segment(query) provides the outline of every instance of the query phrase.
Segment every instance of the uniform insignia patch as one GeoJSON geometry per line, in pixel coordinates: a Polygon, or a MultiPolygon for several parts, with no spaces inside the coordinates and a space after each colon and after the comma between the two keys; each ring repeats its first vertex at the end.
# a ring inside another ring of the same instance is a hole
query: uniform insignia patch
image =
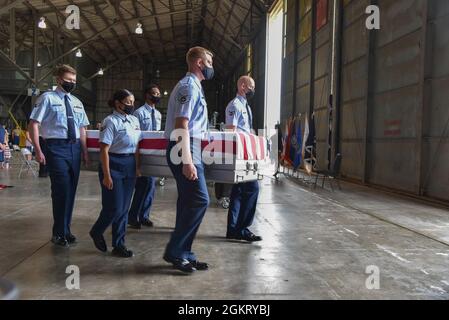
{"type": "Polygon", "coordinates": [[[190,101],[191,97],[188,95],[181,95],[178,99],[181,104],[184,104],[190,101]]]}

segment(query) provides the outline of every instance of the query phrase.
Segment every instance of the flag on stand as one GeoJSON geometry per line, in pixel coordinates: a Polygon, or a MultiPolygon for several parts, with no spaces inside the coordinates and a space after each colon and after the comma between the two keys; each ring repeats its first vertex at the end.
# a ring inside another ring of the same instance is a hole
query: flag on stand
{"type": "Polygon", "coordinates": [[[302,146],[303,142],[302,137],[301,122],[300,118],[297,118],[293,123],[293,132],[291,137],[290,156],[291,161],[292,159],[293,167],[296,171],[297,170],[301,164],[302,160],[302,146]]]}
{"type": "Polygon", "coordinates": [[[282,141],[282,147],[281,158],[280,160],[282,164],[286,164],[284,162],[286,154],[287,141],[288,133],[288,119],[285,124],[285,129],[283,130],[282,141]]]}
{"type": "Polygon", "coordinates": [[[313,169],[315,168],[316,162],[316,143],[315,122],[314,115],[313,113],[310,119],[308,134],[307,140],[305,144],[305,150],[304,161],[305,165],[304,165],[306,170],[309,174],[312,173],[313,169]]]}
{"type": "Polygon", "coordinates": [[[284,155],[283,159],[284,165],[292,166],[293,162],[290,156],[291,144],[292,135],[294,130],[294,121],[290,118],[287,122],[287,135],[285,140],[284,149],[284,155]]]}
{"type": "Polygon", "coordinates": [[[306,150],[305,150],[309,135],[309,118],[307,113],[305,117],[304,131],[303,140],[304,142],[302,148],[302,156],[304,160],[305,158],[305,154],[306,150]]]}

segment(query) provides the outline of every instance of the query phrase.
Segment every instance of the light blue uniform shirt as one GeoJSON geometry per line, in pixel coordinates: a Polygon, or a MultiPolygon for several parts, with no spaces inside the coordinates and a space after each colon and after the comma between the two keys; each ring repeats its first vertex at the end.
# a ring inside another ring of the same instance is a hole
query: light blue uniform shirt
{"type": "Polygon", "coordinates": [[[147,103],[141,107],[134,112],[134,116],[138,118],[140,125],[141,130],[144,131],[153,131],[152,115],[153,109],[156,122],[156,131],[160,131],[161,129],[162,114],[154,107],[149,106],[147,103]]]}
{"type": "Polygon", "coordinates": [[[143,139],[138,119],[132,115],[124,115],[114,110],[113,114],[104,119],[102,125],[100,132],[100,142],[110,146],[109,152],[116,154],[132,154],[136,152],[138,147],[139,142],[143,139]]]}
{"type": "Polygon", "coordinates": [[[190,137],[201,138],[204,133],[208,131],[208,117],[207,104],[200,80],[193,73],[187,73],[187,75],[176,85],[171,94],[169,99],[166,123],[165,132],[165,137],[170,140],[170,135],[175,128],[175,123],[177,118],[187,118],[189,121],[188,127],[189,129],[190,137]]]}
{"type": "Polygon", "coordinates": [[[237,95],[228,105],[226,109],[226,125],[232,126],[236,127],[238,131],[246,132],[247,133],[251,133],[251,125],[253,125],[249,122],[253,119],[252,112],[250,107],[247,108],[247,98],[237,95]]]}
{"type": "Polygon", "coordinates": [[[62,89],[58,88],[55,91],[45,92],[38,98],[31,114],[30,119],[40,123],[40,128],[41,136],[45,139],[68,139],[68,131],[66,110],[65,101],[65,96],[67,94],[74,117],[76,137],[78,140],[80,137],[80,128],[88,126],[90,124],[81,101],[73,95],[65,93],[62,89]]]}

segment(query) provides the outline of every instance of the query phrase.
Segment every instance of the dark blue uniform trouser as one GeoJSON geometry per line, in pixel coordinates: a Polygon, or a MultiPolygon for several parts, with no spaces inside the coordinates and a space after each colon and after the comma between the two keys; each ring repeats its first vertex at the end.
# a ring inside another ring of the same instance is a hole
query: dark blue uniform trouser
{"type": "Polygon", "coordinates": [[[65,237],[71,234],[70,229],[75,198],[80,173],[81,155],[81,145],[79,141],[73,142],[62,139],[48,139],[46,142],[46,159],[51,181],[51,191],[54,223],[53,228],[53,236],[65,237]]]}
{"type": "Polygon", "coordinates": [[[259,185],[258,181],[248,182],[234,185],[231,194],[230,201],[230,207],[228,213],[228,218],[227,235],[247,236],[249,232],[248,227],[252,226],[255,214],[259,191],[259,185]]]}
{"type": "Polygon", "coordinates": [[[178,194],[177,204],[176,221],[175,229],[167,246],[166,250],[166,254],[172,258],[185,259],[192,261],[198,260],[192,250],[192,244],[209,204],[209,196],[206,183],[203,164],[195,164],[198,176],[198,181],[189,181],[182,173],[183,164],[176,165],[171,162],[170,157],[171,150],[176,143],[172,142],[168,145],[167,154],[167,161],[176,181],[178,194]]]}
{"type": "Polygon", "coordinates": [[[134,196],[133,198],[131,208],[129,212],[128,221],[133,224],[141,223],[149,219],[150,215],[150,212],[154,197],[155,193],[155,178],[151,177],[138,177],[136,183],[134,196]]]}
{"type": "Polygon", "coordinates": [[[119,155],[109,154],[109,160],[110,170],[113,183],[113,190],[108,190],[103,184],[104,175],[102,168],[99,168],[99,178],[102,191],[102,209],[98,219],[92,228],[91,232],[95,235],[103,235],[107,228],[112,224],[112,246],[115,248],[124,246],[126,230],[128,219],[128,214],[136,179],[136,164],[134,155],[119,155]]]}

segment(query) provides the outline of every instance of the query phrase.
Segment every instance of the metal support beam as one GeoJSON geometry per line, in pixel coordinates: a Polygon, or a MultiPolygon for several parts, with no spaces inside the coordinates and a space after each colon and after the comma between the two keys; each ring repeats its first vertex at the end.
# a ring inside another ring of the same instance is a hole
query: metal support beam
{"type": "MultiPolygon", "coordinates": [[[[94,34],[98,33],[98,31],[82,10],[80,10],[80,15],[83,20],[87,24],[90,29],[94,34]]],[[[115,52],[109,45],[105,40],[103,37],[99,36],[100,39],[107,49],[109,53],[110,53],[115,56],[116,59],[118,59],[118,57],[115,52]]],[[[68,0],[69,3],[73,5],[76,5],[74,1],[72,0],[68,0]]]]}
{"type": "MultiPolygon", "coordinates": [[[[32,59],[32,64],[31,68],[32,72],[31,71],[32,78],[36,80],[37,78],[37,73],[38,53],[38,47],[39,49],[38,42],[38,27],[36,23],[34,23],[33,26],[33,49],[32,54],[33,52],[32,59]]],[[[33,15],[33,20],[37,22],[35,13],[34,12],[33,15]]]]}
{"type": "Polygon", "coordinates": [[[211,48],[212,46],[212,41],[215,28],[215,26],[218,20],[218,13],[219,13],[222,2],[221,1],[217,3],[216,4],[216,8],[215,15],[213,15],[209,12],[208,8],[207,10],[209,13],[213,18],[213,22],[211,30],[209,34],[209,36],[208,47],[211,48]]]}
{"type": "Polygon", "coordinates": [[[9,10],[17,7],[21,5],[24,1],[25,0],[16,0],[11,3],[7,5],[2,8],[0,8],[0,15],[1,15],[8,12],[9,10]]]}
{"type": "MultiPolygon", "coordinates": [[[[155,54],[153,48],[153,46],[148,35],[143,38],[146,40],[147,48],[148,51],[152,60],[154,60],[155,54]]],[[[140,16],[139,10],[137,4],[137,0],[136,0],[132,2],[132,4],[134,11],[134,16],[137,18],[141,17],[140,16]]],[[[171,21],[173,21],[173,16],[170,16],[171,21]]],[[[144,27],[143,22],[144,21],[140,21],[140,24],[141,22],[143,27],[144,27]]],[[[173,11],[175,11],[174,9],[173,7],[173,11]]],[[[174,35],[174,30],[173,33],[174,35]]],[[[145,64],[144,65],[145,67],[145,64]]]]}
{"type": "MultiPolygon", "coordinates": [[[[151,9],[153,13],[155,16],[155,21],[158,32],[160,42],[163,42],[163,39],[158,17],[156,15],[156,8],[154,2],[154,0],[151,0],[151,9]]],[[[165,59],[168,60],[168,56],[165,47],[163,47],[163,51],[165,59]]],[[[187,9],[183,11],[186,13],[190,11],[191,10],[187,9]]]]}
{"type": "MultiPolygon", "coordinates": [[[[298,101],[297,94],[297,87],[296,89],[298,78],[297,72],[298,66],[298,57],[299,53],[298,46],[295,40],[295,46],[293,56],[294,56],[293,77],[293,105],[292,112],[291,116],[294,117],[299,113],[297,99],[298,101]]],[[[299,23],[300,11],[299,7],[300,3],[296,1],[292,8],[295,12],[294,19],[295,19],[294,24],[295,25],[294,34],[295,38],[294,39],[298,39],[299,29],[299,23]]],[[[285,58],[283,60],[282,68],[283,72],[287,72],[285,62],[285,58]]],[[[285,24],[287,23],[286,19],[283,19],[283,30],[287,30],[287,26],[285,24]]],[[[281,93],[284,94],[284,88],[281,88],[281,93]]],[[[284,51],[282,56],[285,56],[284,51]]],[[[285,49],[283,45],[283,52],[285,49]]],[[[288,9],[284,7],[284,10],[288,9]]],[[[284,1],[284,6],[286,5],[284,1]]]]}
{"type": "Polygon", "coordinates": [[[133,32],[132,31],[129,26],[124,20],[123,16],[120,10],[120,5],[118,1],[114,1],[114,8],[116,15],[121,23],[125,28],[129,34],[128,39],[132,47],[134,52],[137,52],[138,56],[140,59],[142,64],[144,63],[144,59],[139,47],[132,37],[133,32]]]}
{"type": "MultiPolygon", "coordinates": [[[[370,166],[370,148],[369,148],[372,131],[373,112],[374,94],[374,76],[376,69],[376,61],[374,53],[376,45],[377,39],[377,30],[369,30],[367,40],[367,52],[366,56],[367,64],[367,77],[365,105],[366,105],[365,122],[365,132],[364,136],[362,153],[363,159],[362,183],[365,184],[369,183],[370,166]]],[[[371,0],[371,5],[377,5],[378,0],[371,0]]]]}
{"type": "Polygon", "coordinates": [[[205,24],[205,20],[207,12],[208,3],[207,0],[202,0],[202,7],[200,15],[201,21],[200,23],[198,35],[196,43],[200,46],[203,36],[205,24]]]}
{"type": "MultiPolygon", "coordinates": [[[[238,32],[236,36],[237,41],[241,35],[246,22],[250,16],[252,11],[253,5],[253,3],[252,2],[249,9],[248,7],[248,11],[245,17],[241,23],[241,25],[238,32]]],[[[236,46],[239,50],[243,50],[243,47],[235,40],[229,35],[225,35],[226,38],[236,46]]],[[[231,60],[232,55],[231,55],[233,47],[231,46],[228,51],[227,55],[226,56],[226,65],[228,62],[230,58],[231,60]]],[[[250,31],[251,33],[251,29],[250,27],[250,31]]]]}
{"type": "Polygon", "coordinates": [[[10,13],[10,43],[9,41],[10,49],[10,57],[12,61],[16,61],[16,28],[16,23],[15,12],[15,8],[11,8],[10,13]]]}
{"type": "MultiPolygon", "coordinates": [[[[58,23],[60,18],[62,20],[60,21],[65,21],[66,17],[53,3],[52,1],[48,0],[43,0],[43,2],[47,4],[53,11],[58,19],[58,23]]],[[[69,37],[72,41],[72,35],[77,37],[78,39],[76,40],[81,41],[87,40],[86,39],[84,35],[80,30],[77,32],[73,30],[69,32],[66,33],[69,34],[69,37]]],[[[105,58],[105,57],[99,54],[95,48],[93,48],[93,50],[104,62],[105,58]]],[[[82,15],[82,11],[80,11],[80,15],[82,15]]],[[[52,23],[49,20],[50,24],[52,23]]]]}
{"type": "MultiPolygon", "coordinates": [[[[131,53],[126,56],[123,57],[109,65],[102,69],[105,72],[119,63],[131,57],[139,54],[136,52],[133,53],[131,53]]],[[[98,72],[96,72],[82,82],[81,83],[80,85],[84,84],[85,82],[89,81],[98,76],[98,72]]]]}
{"type": "Polygon", "coordinates": [[[310,117],[314,112],[315,104],[315,78],[316,56],[316,15],[317,5],[315,1],[312,4],[312,22],[311,35],[310,58],[311,56],[309,87],[310,85],[310,92],[309,90],[310,98],[309,113],[310,117]]]}
{"type": "MultiPolygon", "coordinates": [[[[416,193],[418,196],[422,196],[426,195],[426,191],[434,166],[429,164],[431,159],[427,156],[429,154],[424,152],[425,148],[424,144],[426,134],[429,130],[430,120],[429,121],[430,114],[432,91],[431,85],[428,79],[431,75],[432,63],[430,57],[433,51],[433,39],[432,35],[435,34],[433,29],[435,24],[429,24],[430,0],[424,0],[422,4],[422,26],[420,44],[420,80],[419,84],[421,107],[417,112],[416,123],[417,140],[415,153],[417,156],[416,164],[417,180],[417,188],[416,193]]],[[[438,157],[439,152],[435,152],[434,157],[438,157]]]]}
{"type": "Polygon", "coordinates": [[[337,154],[341,152],[340,140],[341,116],[341,100],[342,92],[341,94],[342,64],[343,22],[343,11],[344,9],[342,1],[338,0],[333,0],[333,28],[332,39],[333,47],[332,69],[333,77],[331,85],[332,103],[334,107],[333,127],[332,152],[332,163],[334,163],[337,154]]]}
{"type": "MultiPolygon", "coordinates": [[[[110,28],[111,33],[115,38],[117,42],[117,44],[121,46],[125,55],[130,53],[127,47],[126,48],[115,30],[112,26],[115,26],[118,22],[115,16],[116,14],[114,10],[114,19],[112,23],[111,24],[103,11],[98,5],[95,1],[91,0],[91,2],[99,16],[101,17],[106,26],[111,26],[111,30],[110,28]]],[[[108,1],[107,2],[112,9],[112,4],[108,1]]]]}
{"type": "Polygon", "coordinates": [[[242,49],[237,56],[236,61],[232,68],[226,69],[229,70],[226,74],[225,73],[223,79],[227,79],[234,73],[241,62],[241,59],[243,59],[247,49],[249,45],[250,44],[255,41],[255,40],[260,33],[264,28],[263,28],[267,20],[265,19],[261,19],[256,27],[251,33],[249,37],[248,44],[244,47],[242,49]]]}
{"type": "MultiPolygon", "coordinates": [[[[84,41],[85,39],[84,35],[80,32],[78,33],[72,30],[67,32],[66,29],[61,27],[59,24],[60,18],[63,22],[66,18],[57,8],[50,0],[43,0],[43,2],[47,4],[53,11],[58,21],[58,26],[54,25],[51,20],[47,19],[46,22],[53,30],[57,30],[73,42],[73,40],[80,41],[84,41]],[[78,39],[74,39],[73,37],[74,36],[78,39]]],[[[25,4],[31,11],[35,13],[36,17],[42,16],[42,13],[33,6],[30,2],[30,0],[26,0],[25,4]]],[[[98,53],[95,47],[92,47],[93,52],[102,60],[106,60],[103,56],[98,53]]],[[[35,24],[37,20],[34,19],[35,24]]],[[[97,59],[92,59],[95,60],[97,59]]]]}
{"type": "Polygon", "coordinates": [[[99,37],[100,35],[106,31],[110,30],[116,23],[115,23],[108,26],[101,30],[96,34],[93,35],[89,38],[57,57],[50,61],[41,67],[44,68],[52,65],[56,62],[68,55],[76,51],[80,48],[99,37]]]}
{"type": "Polygon", "coordinates": [[[0,58],[2,58],[7,62],[16,68],[18,72],[28,80],[33,83],[35,83],[35,80],[15,62],[11,60],[11,59],[8,54],[4,53],[1,49],[0,51],[0,58]]]}
{"type": "Polygon", "coordinates": [[[194,40],[195,26],[195,22],[194,5],[192,0],[191,3],[191,7],[192,11],[191,18],[192,19],[191,24],[190,41],[190,47],[194,46],[193,45],[194,40]]]}

